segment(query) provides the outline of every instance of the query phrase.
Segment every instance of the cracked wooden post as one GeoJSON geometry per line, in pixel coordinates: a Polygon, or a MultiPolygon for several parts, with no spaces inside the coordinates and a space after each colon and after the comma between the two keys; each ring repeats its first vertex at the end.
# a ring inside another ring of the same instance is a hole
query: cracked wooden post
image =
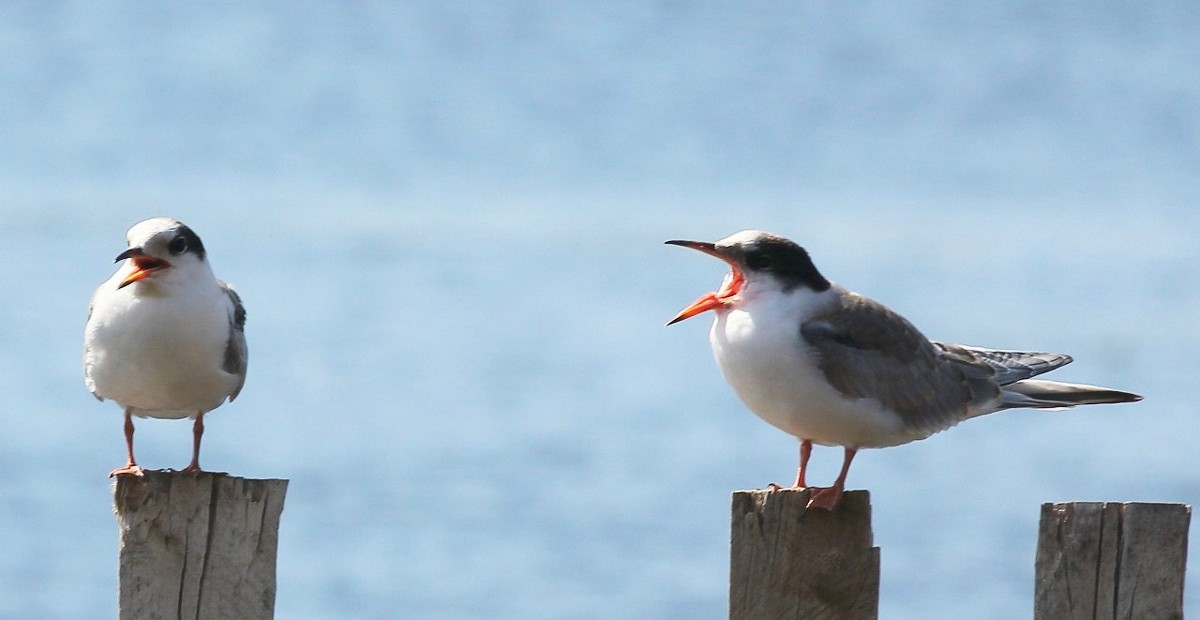
{"type": "Polygon", "coordinates": [[[144,477],[118,475],[115,487],[115,510],[120,530],[119,579],[119,619],[124,620],[206,620],[221,619],[270,620],[274,614],[276,559],[279,522],[288,480],[252,480],[216,473],[187,474],[175,472],[146,471],[144,477]]]}
{"type": "Polygon", "coordinates": [[[873,546],[870,499],[867,491],[846,491],[839,507],[835,511],[806,510],[809,491],[778,490],[735,491],[732,500],[730,599],[730,620],[745,620],[772,618],[814,618],[830,620],[876,620],[878,613],[880,555],[878,547],[873,546]]]}
{"type": "Polygon", "coordinates": [[[1129,618],[1183,619],[1183,595],[1190,507],[1179,504],[1074,502],[1042,505],[1035,569],[1035,620],[1081,620],[1129,618]]]}

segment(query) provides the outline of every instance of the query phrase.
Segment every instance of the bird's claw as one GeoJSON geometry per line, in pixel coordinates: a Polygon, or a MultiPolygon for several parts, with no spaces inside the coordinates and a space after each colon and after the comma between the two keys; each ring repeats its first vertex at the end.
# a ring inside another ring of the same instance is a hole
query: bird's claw
{"type": "Polygon", "coordinates": [[[843,493],[841,488],[834,487],[829,487],[825,488],[812,488],[810,497],[806,507],[808,509],[819,509],[829,511],[836,509],[840,502],[843,493]]]}
{"type": "Polygon", "coordinates": [[[129,463],[123,467],[112,470],[109,474],[110,478],[122,475],[131,475],[140,477],[144,475],[144,468],[134,463],[129,463]]]}
{"type": "Polygon", "coordinates": [[[840,503],[843,491],[836,487],[805,487],[801,486],[785,487],[773,482],[767,485],[767,489],[771,492],[777,492],[786,490],[791,491],[799,491],[808,490],[810,493],[809,500],[805,506],[809,509],[818,509],[830,511],[835,509],[840,503]]]}

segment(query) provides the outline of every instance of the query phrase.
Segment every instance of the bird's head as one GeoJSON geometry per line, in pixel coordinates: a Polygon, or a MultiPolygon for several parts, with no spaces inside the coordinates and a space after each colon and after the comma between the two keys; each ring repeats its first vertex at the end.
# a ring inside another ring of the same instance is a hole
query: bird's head
{"type": "Polygon", "coordinates": [[[128,261],[129,270],[117,288],[121,288],[142,280],[170,277],[173,272],[184,273],[198,269],[207,269],[205,249],[199,237],[190,228],[178,221],[170,218],[161,217],[145,220],[134,225],[127,233],[128,249],[118,255],[113,262],[128,261]]]}
{"type": "Polygon", "coordinates": [[[774,289],[786,293],[802,286],[817,292],[827,290],[832,285],[816,269],[804,248],[785,238],[758,230],[746,230],[734,234],[714,243],[698,241],[672,240],[664,243],[694,249],[718,258],[727,263],[731,268],[718,291],[707,293],[677,314],[667,325],[673,324],[710,310],[720,310],[736,304],[751,290],[774,289]]]}

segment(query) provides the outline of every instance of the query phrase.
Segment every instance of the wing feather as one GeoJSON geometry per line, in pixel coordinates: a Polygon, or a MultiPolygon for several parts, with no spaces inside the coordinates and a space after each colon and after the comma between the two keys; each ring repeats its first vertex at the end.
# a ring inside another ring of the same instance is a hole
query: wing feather
{"type": "Polygon", "coordinates": [[[934,343],[939,346],[955,349],[973,354],[981,361],[994,369],[997,374],[997,382],[1001,385],[1008,385],[1055,369],[1071,362],[1072,358],[1068,355],[1042,352],[999,350],[971,346],[942,343],[934,343]]]}
{"type": "Polygon", "coordinates": [[[226,345],[222,368],[227,372],[237,376],[239,380],[235,388],[227,399],[232,402],[238,395],[244,385],[247,372],[248,358],[248,349],[245,337],[244,329],[246,318],[246,310],[238,294],[225,282],[218,280],[218,284],[227,296],[231,304],[229,336],[226,345]]]}
{"type": "Polygon", "coordinates": [[[917,433],[929,434],[947,428],[968,417],[995,409],[1000,399],[995,370],[970,350],[959,347],[952,348],[930,342],[907,320],[884,306],[865,297],[851,293],[844,297],[841,304],[803,324],[800,333],[818,352],[818,364],[828,381],[840,392],[850,398],[873,399],[902,417],[906,427],[917,433]]]}

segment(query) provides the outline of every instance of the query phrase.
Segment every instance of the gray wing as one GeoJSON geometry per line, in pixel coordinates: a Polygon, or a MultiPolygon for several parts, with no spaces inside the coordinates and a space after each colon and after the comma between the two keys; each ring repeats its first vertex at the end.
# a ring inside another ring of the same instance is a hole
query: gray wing
{"type": "Polygon", "coordinates": [[[248,360],[248,350],[245,338],[244,329],[246,318],[246,311],[238,294],[225,282],[217,280],[218,284],[231,301],[232,309],[230,316],[230,329],[223,360],[222,369],[231,374],[238,376],[239,380],[237,385],[227,399],[232,402],[239,394],[245,382],[248,360]]]}
{"type": "Polygon", "coordinates": [[[998,350],[962,345],[934,342],[935,345],[946,348],[954,348],[971,354],[994,369],[997,374],[996,380],[1000,385],[1005,386],[1055,369],[1073,361],[1069,355],[1052,353],[1003,350],[998,350]]]}
{"type": "Polygon", "coordinates": [[[851,293],[844,298],[841,305],[802,324],[801,335],[818,353],[818,364],[828,381],[840,392],[850,398],[873,398],[901,416],[906,427],[916,433],[931,434],[972,416],[995,410],[1000,402],[1000,389],[995,380],[996,371],[969,349],[932,343],[904,318],[873,300],[851,293]]]}

